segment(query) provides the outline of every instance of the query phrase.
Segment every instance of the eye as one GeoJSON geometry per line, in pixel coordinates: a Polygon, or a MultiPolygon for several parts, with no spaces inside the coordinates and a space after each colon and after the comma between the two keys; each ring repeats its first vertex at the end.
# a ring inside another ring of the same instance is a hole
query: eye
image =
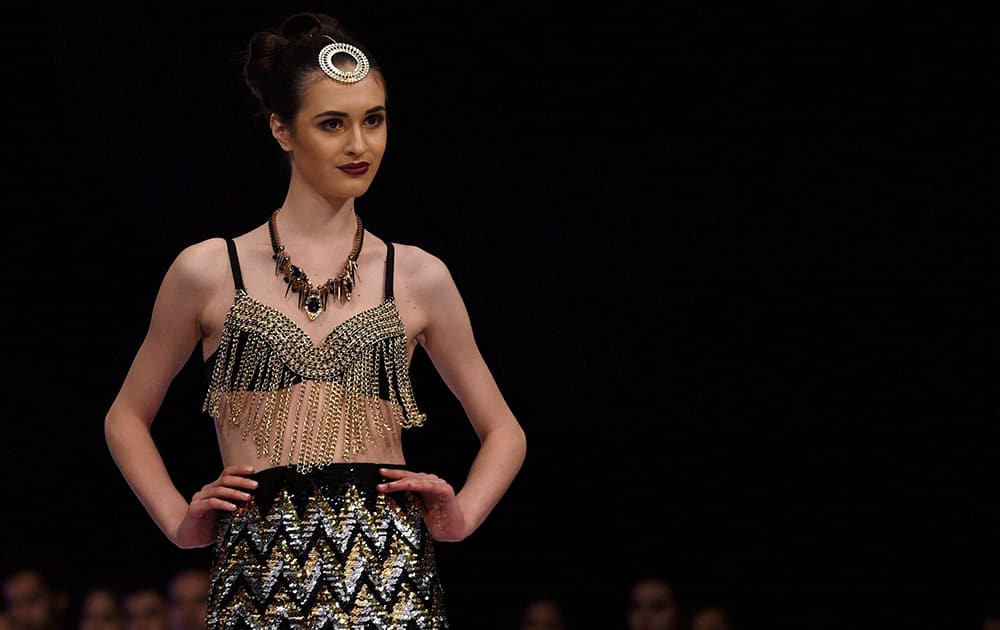
{"type": "Polygon", "coordinates": [[[325,129],[331,130],[335,130],[343,127],[343,121],[339,119],[335,118],[331,118],[324,121],[320,123],[320,126],[325,129]]]}
{"type": "Polygon", "coordinates": [[[385,120],[385,115],[382,113],[374,113],[365,118],[365,123],[367,126],[374,127],[381,125],[385,120]]]}

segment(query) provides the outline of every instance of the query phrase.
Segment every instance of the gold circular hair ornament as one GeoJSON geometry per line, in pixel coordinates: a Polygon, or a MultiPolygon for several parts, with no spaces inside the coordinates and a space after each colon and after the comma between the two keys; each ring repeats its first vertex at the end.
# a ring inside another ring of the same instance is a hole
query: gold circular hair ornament
{"type": "Polygon", "coordinates": [[[332,41],[321,49],[318,56],[319,65],[323,72],[335,80],[344,83],[353,83],[363,80],[368,73],[370,68],[369,61],[364,53],[356,47],[342,42],[338,42],[328,35],[323,35],[332,41]],[[350,71],[343,70],[334,64],[334,57],[338,54],[344,54],[352,58],[356,66],[350,71]]]}

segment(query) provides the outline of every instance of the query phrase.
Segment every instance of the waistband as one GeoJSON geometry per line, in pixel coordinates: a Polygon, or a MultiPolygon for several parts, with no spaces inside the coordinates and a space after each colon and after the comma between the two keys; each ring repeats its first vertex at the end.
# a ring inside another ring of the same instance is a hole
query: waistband
{"type": "MultiPolygon", "coordinates": [[[[246,476],[258,481],[258,487],[251,491],[254,501],[262,507],[269,506],[280,492],[286,492],[298,507],[319,495],[328,500],[336,500],[345,496],[348,488],[354,488],[367,500],[374,500],[381,494],[375,486],[388,480],[379,473],[380,468],[404,469],[407,465],[399,464],[334,462],[313,467],[305,472],[301,471],[293,464],[271,467],[258,471],[246,476]]],[[[395,492],[389,494],[396,495],[401,494],[395,492]]]]}
{"type": "Polygon", "coordinates": [[[341,480],[366,481],[378,479],[375,483],[380,483],[385,480],[379,472],[381,468],[403,469],[408,466],[404,464],[391,464],[372,462],[353,463],[349,462],[333,462],[325,464],[313,466],[309,471],[301,472],[296,464],[268,467],[246,476],[261,483],[268,481],[307,479],[331,481],[341,480]]]}

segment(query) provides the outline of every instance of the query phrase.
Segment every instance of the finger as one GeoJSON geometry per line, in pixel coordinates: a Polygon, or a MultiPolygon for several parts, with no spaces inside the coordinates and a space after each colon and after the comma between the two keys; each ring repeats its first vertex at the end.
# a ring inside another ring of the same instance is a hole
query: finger
{"type": "Polygon", "coordinates": [[[379,470],[381,471],[383,477],[392,479],[415,478],[423,478],[436,480],[440,478],[436,475],[429,473],[416,472],[404,469],[386,469],[384,468],[379,470]]]}
{"type": "Polygon", "coordinates": [[[405,469],[389,468],[380,468],[379,471],[382,476],[391,479],[397,479],[418,474],[405,469]]]}
{"type": "Polygon", "coordinates": [[[247,475],[255,472],[255,467],[248,465],[231,465],[224,468],[221,475],[247,475]]]}
{"type": "Polygon", "coordinates": [[[257,481],[246,477],[230,475],[224,475],[215,482],[214,487],[218,487],[223,486],[240,488],[253,489],[257,488],[259,484],[257,481]]]}
{"type": "Polygon", "coordinates": [[[231,502],[215,497],[211,497],[204,500],[203,503],[213,509],[217,509],[229,511],[234,511],[237,507],[237,505],[231,502]]]}
{"type": "Polygon", "coordinates": [[[220,486],[207,488],[206,490],[197,492],[192,496],[191,505],[193,506],[198,502],[214,498],[226,500],[232,500],[245,501],[251,499],[253,494],[238,489],[220,486]]]}
{"type": "Polygon", "coordinates": [[[203,502],[214,498],[227,499],[236,499],[245,500],[251,498],[252,494],[236,489],[229,488],[221,487],[212,487],[202,491],[197,492],[192,496],[191,503],[192,506],[199,502],[203,502]]]}
{"type": "Polygon", "coordinates": [[[209,497],[192,502],[190,510],[193,516],[200,517],[211,510],[217,510],[232,511],[236,509],[237,505],[231,502],[215,497],[209,497]]]}
{"type": "Polygon", "coordinates": [[[452,493],[451,486],[442,480],[425,478],[410,477],[391,481],[378,484],[377,488],[381,491],[386,492],[391,492],[407,490],[422,493],[428,493],[437,496],[443,496],[452,493]]]}
{"type": "Polygon", "coordinates": [[[209,496],[219,498],[243,501],[249,500],[252,496],[250,493],[238,489],[219,486],[221,487],[214,488],[211,493],[205,493],[209,496]]]}

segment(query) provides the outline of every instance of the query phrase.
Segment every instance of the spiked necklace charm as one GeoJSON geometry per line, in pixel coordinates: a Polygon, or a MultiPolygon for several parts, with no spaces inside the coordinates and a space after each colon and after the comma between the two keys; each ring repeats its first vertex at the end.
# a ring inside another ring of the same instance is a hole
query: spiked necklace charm
{"type": "Polygon", "coordinates": [[[298,306],[305,311],[310,320],[314,320],[326,309],[330,295],[339,301],[350,301],[353,289],[358,279],[358,266],[357,261],[363,242],[363,226],[360,217],[356,215],[357,227],[351,252],[341,272],[318,287],[314,287],[306,274],[300,267],[293,265],[279,240],[276,224],[276,217],[280,209],[276,209],[269,218],[268,224],[275,263],[275,273],[282,275],[287,285],[285,295],[290,291],[298,294],[298,306]]]}

